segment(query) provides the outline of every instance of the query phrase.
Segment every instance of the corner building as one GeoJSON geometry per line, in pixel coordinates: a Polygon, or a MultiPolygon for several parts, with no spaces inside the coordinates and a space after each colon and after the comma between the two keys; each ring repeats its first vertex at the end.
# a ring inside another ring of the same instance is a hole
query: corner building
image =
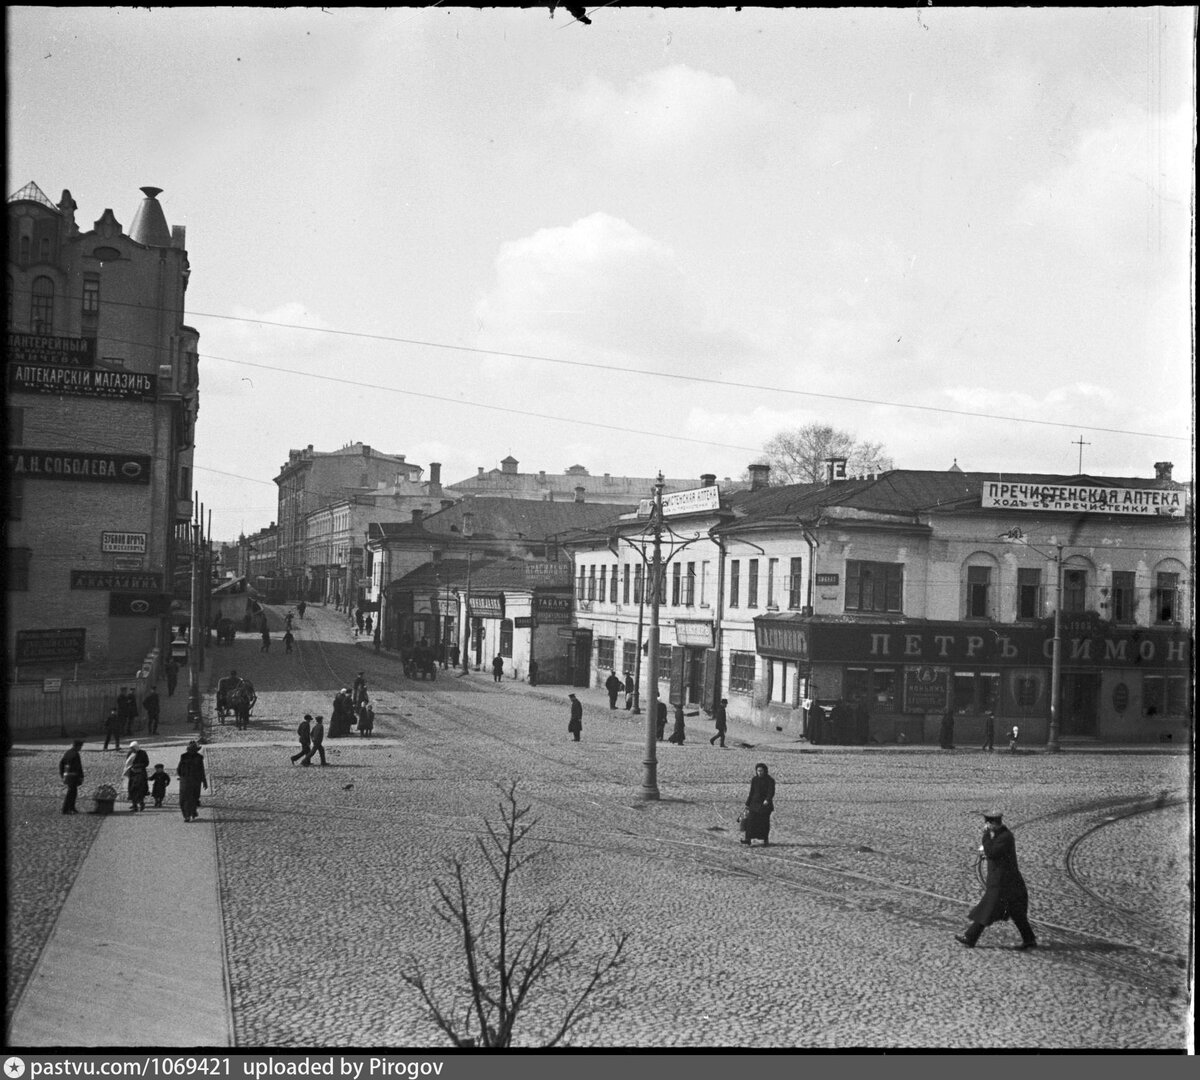
{"type": "Polygon", "coordinates": [[[192,518],[192,459],[198,404],[198,333],[183,322],[189,270],[184,228],[169,228],[155,188],[147,187],[127,233],[110,208],[85,232],[75,224],[76,204],[67,190],[56,205],[32,182],[8,199],[6,408],[9,495],[6,603],[10,726],[15,730],[43,727],[51,710],[56,728],[78,720],[96,728],[115,685],[154,678],[168,633],[179,530],[192,518]]]}

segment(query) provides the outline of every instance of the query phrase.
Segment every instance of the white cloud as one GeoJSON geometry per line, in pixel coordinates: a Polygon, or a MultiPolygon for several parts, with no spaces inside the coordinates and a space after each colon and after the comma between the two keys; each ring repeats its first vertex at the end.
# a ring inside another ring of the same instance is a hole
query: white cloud
{"type": "Polygon", "coordinates": [[[1026,187],[1016,211],[1017,218],[1054,234],[1064,234],[1095,257],[1123,266],[1128,271],[1145,268],[1155,279],[1162,273],[1177,274],[1181,269],[1179,258],[1186,258],[1192,182],[1193,122],[1181,112],[1163,121],[1131,106],[1113,117],[1108,124],[1082,133],[1071,156],[1037,183],[1026,187]]]}
{"type": "Polygon", "coordinates": [[[682,165],[710,155],[716,160],[738,158],[735,148],[750,150],[763,139],[765,126],[774,116],[773,106],[738,87],[733,80],[678,64],[648,72],[620,88],[592,76],[580,89],[567,93],[547,113],[550,124],[563,124],[587,137],[588,142],[607,157],[661,160],[682,165]]]}
{"type": "MultiPolygon", "coordinates": [[[[542,229],[527,237],[503,244],[497,257],[495,284],[474,309],[482,346],[506,351],[623,362],[643,367],[658,361],[688,361],[696,372],[748,351],[748,343],[710,323],[704,299],[693,287],[671,248],[638,230],[623,220],[598,211],[567,226],[542,229]]],[[[510,374],[520,366],[511,360],[491,363],[491,371],[510,374]]]]}

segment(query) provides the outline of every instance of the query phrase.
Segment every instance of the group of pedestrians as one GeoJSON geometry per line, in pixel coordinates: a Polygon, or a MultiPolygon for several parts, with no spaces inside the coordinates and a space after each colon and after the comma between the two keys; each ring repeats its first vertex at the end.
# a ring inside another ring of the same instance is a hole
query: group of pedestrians
{"type": "MultiPolygon", "coordinates": [[[[106,716],[104,723],[105,738],[103,748],[107,750],[111,741],[116,750],[121,750],[121,735],[132,736],[137,726],[140,710],[135,692],[132,687],[125,686],[120,689],[115,703],[106,716]]],[[[151,685],[142,700],[141,706],[145,711],[148,734],[157,734],[159,728],[161,711],[161,701],[156,685],[151,685]]]]}
{"type": "MultiPolygon", "coordinates": [[[[163,763],[156,763],[150,772],[150,756],[137,740],[132,740],[122,771],[131,812],[145,811],[147,797],[152,798],[154,807],[161,808],[171,779],[163,763]]],[[[198,817],[201,790],[208,787],[203,757],[197,742],[193,740],[181,756],[176,771],[179,782],[179,804],[186,823],[198,817]]],[[[60,759],[58,770],[65,790],[61,814],[78,814],[77,797],[85,776],[81,753],[85,740],[76,739],[60,759]]]]}
{"type": "Polygon", "coordinates": [[[310,766],[314,756],[319,756],[321,766],[328,765],[323,743],[325,733],[323,716],[314,717],[310,714],[305,714],[298,726],[297,731],[301,749],[297,754],[292,755],[290,759],[293,764],[299,762],[304,766],[310,766]]]}

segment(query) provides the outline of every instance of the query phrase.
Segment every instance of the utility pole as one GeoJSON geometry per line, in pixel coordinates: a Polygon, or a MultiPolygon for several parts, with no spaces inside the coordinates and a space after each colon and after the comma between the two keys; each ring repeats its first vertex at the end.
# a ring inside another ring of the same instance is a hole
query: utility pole
{"type": "MultiPolygon", "coordinates": [[[[200,662],[200,631],[199,580],[200,574],[199,561],[200,525],[198,520],[193,520],[190,529],[190,577],[191,583],[189,639],[190,643],[189,656],[188,723],[198,729],[201,725],[201,715],[198,666],[200,662]]],[[[198,491],[193,493],[193,506],[194,518],[199,512],[198,491]]]]}
{"type": "Polygon", "coordinates": [[[653,552],[649,585],[653,590],[651,605],[651,618],[648,636],[648,699],[646,743],[641,798],[647,801],[658,800],[660,796],[657,781],[657,760],[658,664],[660,600],[660,577],[662,569],[661,540],[663,516],[662,499],[664,483],[663,474],[659,472],[654,490],[654,498],[651,513],[651,527],[653,535],[653,552]]]}
{"type": "Polygon", "coordinates": [[[1055,564],[1056,570],[1056,592],[1052,649],[1052,664],[1050,714],[1047,748],[1049,752],[1059,752],[1061,748],[1059,740],[1060,734],[1061,659],[1061,618],[1063,583],[1063,545],[1058,544],[1055,564]]]}

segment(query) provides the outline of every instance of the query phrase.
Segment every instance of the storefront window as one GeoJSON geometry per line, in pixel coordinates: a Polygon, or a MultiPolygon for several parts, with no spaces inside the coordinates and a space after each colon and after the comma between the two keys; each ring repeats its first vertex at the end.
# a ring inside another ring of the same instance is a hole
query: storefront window
{"type": "Polygon", "coordinates": [[[960,671],[954,673],[952,700],[956,712],[975,714],[994,715],[998,708],[1000,689],[1000,676],[998,672],[978,672],[960,671]]]}
{"type": "Polygon", "coordinates": [[[844,685],[844,699],[852,703],[864,703],[869,697],[869,669],[849,667],[845,670],[844,685]]]}
{"type": "Polygon", "coordinates": [[[635,669],[637,661],[637,643],[630,641],[623,642],[623,671],[632,673],[635,669]]]}
{"type": "Polygon", "coordinates": [[[1183,677],[1143,676],[1143,714],[1148,717],[1166,716],[1183,717],[1188,716],[1188,680],[1183,677]]]}
{"type": "Polygon", "coordinates": [[[981,672],[978,676],[977,686],[978,690],[977,708],[980,713],[988,715],[994,715],[998,708],[1000,689],[1000,676],[998,672],[981,672]]]}
{"type": "Polygon", "coordinates": [[[511,658],[513,654],[513,622],[509,619],[503,619],[500,624],[499,643],[499,654],[503,657],[511,658]]]}
{"type": "Polygon", "coordinates": [[[885,669],[875,669],[872,673],[872,692],[871,696],[873,707],[880,711],[895,711],[896,704],[897,670],[890,668],[885,669]]]}
{"type": "Polygon", "coordinates": [[[729,688],[731,692],[748,693],[753,692],[756,666],[756,654],[751,652],[732,652],[730,659],[730,677],[729,688]]]}
{"type": "Polygon", "coordinates": [[[975,690],[975,677],[973,672],[955,672],[953,678],[953,691],[952,702],[955,711],[963,713],[974,711],[975,690]]]}

